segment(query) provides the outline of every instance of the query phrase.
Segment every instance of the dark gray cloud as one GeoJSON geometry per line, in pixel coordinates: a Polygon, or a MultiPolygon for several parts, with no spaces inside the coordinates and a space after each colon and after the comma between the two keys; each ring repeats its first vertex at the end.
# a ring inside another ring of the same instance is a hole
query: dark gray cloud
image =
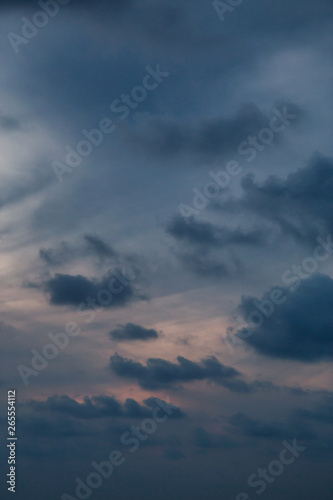
{"type": "Polygon", "coordinates": [[[244,387],[242,383],[238,385],[238,377],[242,374],[233,368],[222,365],[215,356],[200,360],[202,362],[194,362],[181,356],[177,358],[178,363],[174,363],[160,358],[149,358],[146,363],[146,366],[138,362],[123,357],[116,353],[110,359],[110,367],[112,371],[122,378],[127,378],[136,380],[139,385],[146,389],[157,390],[161,388],[173,387],[177,384],[185,382],[192,382],[198,380],[210,380],[227,387],[232,391],[239,392],[244,392],[244,387]]]}
{"type": "MultiPolygon", "coordinates": [[[[27,405],[36,413],[47,412],[53,415],[57,413],[80,419],[96,419],[114,417],[139,418],[148,418],[152,416],[152,409],[156,407],[156,398],[150,398],[144,401],[144,405],[140,405],[135,399],[128,398],[123,405],[116,398],[104,395],[89,397],[85,397],[83,403],[80,403],[66,395],[58,396],[56,395],[48,398],[46,401],[41,401],[31,400],[27,405]]],[[[182,418],[186,415],[177,407],[170,417],[174,418],[182,418]]],[[[167,404],[163,400],[159,400],[165,405],[167,404]]]]}
{"type": "Polygon", "coordinates": [[[228,245],[238,245],[242,246],[251,245],[262,245],[266,240],[264,233],[259,229],[246,232],[239,228],[234,229],[230,229],[226,227],[221,227],[206,221],[199,221],[192,216],[187,220],[180,216],[175,216],[167,226],[167,233],[179,241],[198,246],[204,249],[208,249],[211,247],[217,247],[222,248],[228,245]]]}
{"type": "Polygon", "coordinates": [[[110,257],[114,257],[117,255],[115,251],[105,242],[97,235],[86,235],[85,234],[84,239],[88,244],[94,253],[95,252],[99,257],[103,258],[110,257]]]}
{"type": "Polygon", "coordinates": [[[183,419],[186,415],[186,413],[177,406],[169,403],[167,403],[159,398],[153,397],[151,397],[144,400],[145,405],[152,409],[156,408],[156,405],[161,405],[162,407],[166,404],[171,406],[172,412],[170,416],[170,418],[179,419],[183,419]]]}
{"type": "Polygon", "coordinates": [[[118,261],[127,257],[122,256],[116,251],[98,235],[87,235],[89,234],[83,236],[83,240],[73,243],[68,243],[67,241],[63,241],[57,246],[53,248],[41,248],[39,252],[40,258],[49,266],[54,267],[58,267],[71,261],[81,258],[96,256],[102,260],[109,259],[113,263],[120,263],[118,261]]]}
{"type": "Polygon", "coordinates": [[[133,137],[133,141],[148,151],[158,156],[174,156],[184,153],[191,153],[195,155],[201,155],[204,157],[211,157],[237,151],[238,145],[250,135],[257,134],[260,129],[266,127],[269,122],[269,118],[254,104],[247,104],[242,107],[234,117],[227,118],[221,117],[210,119],[204,119],[195,126],[187,124],[183,124],[174,120],[159,118],[153,118],[140,127],[140,132],[133,137]]]}
{"type": "Polygon", "coordinates": [[[114,329],[109,334],[112,340],[121,341],[134,341],[138,340],[145,341],[155,339],[159,337],[159,335],[157,331],[153,329],[148,329],[136,324],[130,323],[125,324],[127,325],[119,325],[114,329]]]}
{"type": "Polygon", "coordinates": [[[242,248],[245,247],[259,247],[264,245],[267,237],[262,230],[256,229],[251,229],[247,231],[240,228],[232,229],[204,221],[200,221],[192,217],[186,220],[180,216],[174,216],[167,226],[166,231],[177,241],[177,247],[173,250],[176,256],[188,270],[200,276],[210,278],[219,278],[237,274],[242,268],[242,264],[234,253],[229,254],[221,253],[224,250],[228,250],[234,247],[242,248]]]}
{"type": "Polygon", "coordinates": [[[333,201],[332,197],[333,181],[333,160],[316,154],[306,167],[300,169],[288,175],[285,180],[272,175],[261,183],[256,182],[252,174],[247,175],[242,181],[243,195],[239,198],[230,199],[224,202],[215,204],[218,210],[225,212],[237,212],[244,210],[253,212],[258,216],[266,219],[280,228],[282,233],[293,237],[298,242],[313,243],[318,235],[333,231],[333,201]]]}
{"type": "Polygon", "coordinates": [[[230,275],[235,273],[235,271],[229,263],[224,262],[220,258],[212,256],[202,255],[199,251],[198,253],[192,250],[188,252],[184,251],[177,251],[176,254],[177,257],[187,270],[188,270],[192,273],[202,278],[215,279],[230,277],[230,275]]]}
{"type": "MultiPolygon", "coordinates": [[[[90,279],[80,275],[74,276],[56,273],[53,277],[43,283],[43,289],[49,298],[50,304],[58,306],[77,306],[85,302],[89,299],[93,298],[96,306],[96,297],[98,306],[103,306],[109,308],[124,306],[129,303],[136,300],[144,300],[144,296],[133,287],[121,272],[113,272],[109,271],[101,280],[94,279],[90,279]]],[[[94,306],[87,303],[87,308],[93,308],[94,306]]]]}
{"type": "Polygon", "coordinates": [[[59,396],[55,395],[55,396],[50,397],[45,401],[37,401],[33,400],[29,402],[29,406],[36,412],[51,412],[52,414],[59,413],[65,414],[76,418],[85,419],[91,419],[109,417],[115,417],[123,415],[124,413],[122,406],[115,398],[101,395],[91,398],[85,397],[83,403],[79,403],[75,400],[65,395],[59,396]]]}
{"type": "Polygon", "coordinates": [[[61,242],[57,248],[41,248],[39,252],[40,257],[48,266],[55,267],[60,266],[70,261],[76,257],[74,250],[70,246],[67,242],[61,242]]]}
{"type": "MultiPolygon", "coordinates": [[[[284,290],[286,297],[285,302],[275,307],[269,317],[265,317],[261,325],[255,328],[252,333],[244,340],[260,353],[273,358],[298,360],[304,362],[313,362],[323,360],[329,360],[333,358],[333,281],[329,276],[321,275],[315,275],[298,283],[298,287],[296,291],[284,290]]],[[[239,308],[245,320],[254,311],[258,311],[253,297],[243,297],[239,308]]],[[[268,294],[263,300],[268,300],[268,294]]]]}

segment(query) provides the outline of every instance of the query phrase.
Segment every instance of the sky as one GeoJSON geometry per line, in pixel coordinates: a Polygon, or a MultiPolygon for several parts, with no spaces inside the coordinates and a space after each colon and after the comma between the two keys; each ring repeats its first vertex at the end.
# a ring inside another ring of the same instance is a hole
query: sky
{"type": "Polygon", "coordinates": [[[324,0],[228,0],[224,1],[174,0],[57,0],[25,1],[14,0],[0,2],[1,103],[0,108],[0,223],[1,453],[1,498],[11,498],[8,427],[7,394],[16,391],[15,462],[11,478],[17,500],[129,499],[229,500],[332,499],[333,394],[332,375],[333,345],[333,242],[332,47],[333,4],[324,0]]]}

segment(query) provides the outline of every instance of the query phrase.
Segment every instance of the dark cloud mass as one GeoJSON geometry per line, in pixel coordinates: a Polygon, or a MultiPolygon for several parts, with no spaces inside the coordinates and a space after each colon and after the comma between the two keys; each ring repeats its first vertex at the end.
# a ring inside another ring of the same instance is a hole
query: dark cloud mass
{"type": "Polygon", "coordinates": [[[110,367],[113,372],[122,377],[136,380],[140,386],[146,389],[157,390],[161,388],[171,387],[182,382],[190,382],[207,379],[228,387],[231,391],[242,392],[243,387],[239,388],[237,384],[237,379],[241,374],[234,368],[222,365],[215,356],[201,360],[201,362],[194,362],[178,355],[177,364],[163,359],[153,358],[147,360],[146,366],[140,363],[127,358],[124,358],[117,353],[110,358],[110,367]]]}
{"type": "Polygon", "coordinates": [[[127,325],[118,325],[118,327],[112,330],[109,334],[112,340],[121,341],[133,341],[140,340],[145,341],[155,339],[159,336],[157,331],[153,329],[148,329],[141,326],[130,323],[125,324],[127,325]]]}
{"type": "Polygon", "coordinates": [[[103,258],[104,257],[114,257],[116,256],[116,252],[106,243],[99,237],[96,235],[85,235],[84,238],[85,240],[94,252],[99,256],[103,258]]]}
{"type": "Polygon", "coordinates": [[[256,230],[248,232],[243,231],[239,228],[235,229],[229,229],[225,227],[220,227],[214,224],[207,222],[200,222],[192,217],[187,220],[180,216],[175,216],[167,227],[167,232],[177,240],[200,247],[204,250],[210,247],[217,247],[222,248],[228,245],[260,245],[264,243],[265,239],[264,233],[260,230],[256,230]]]}
{"type": "Polygon", "coordinates": [[[116,273],[110,272],[100,280],[94,279],[89,279],[80,275],[74,276],[57,273],[43,284],[44,290],[49,297],[50,304],[57,306],[78,306],[85,302],[87,308],[94,308],[94,305],[89,303],[89,299],[94,299],[96,308],[96,302],[100,308],[102,306],[109,308],[125,306],[127,304],[135,300],[143,300],[144,296],[135,290],[126,278],[120,272],[116,273]]]}
{"type": "Polygon", "coordinates": [[[175,216],[168,224],[165,231],[177,241],[177,248],[173,251],[184,267],[199,276],[209,278],[214,277],[218,279],[234,275],[239,273],[242,266],[236,255],[222,252],[231,250],[235,247],[242,248],[256,248],[264,245],[268,236],[261,229],[252,229],[246,232],[240,228],[233,229],[221,226],[205,221],[200,221],[192,217],[186,220],[180,216],[175,216]]]}
{"type": "Polygon", "coordinates": [[[203,119],[197,126],[185,125],[170,120],[152,119],[145,124],[143,130],[141,126],[140,136],[135,136],[135,140],[138,144],[156,155],[171,156],[187,153],[208,157],[212,157],[225,154],[236,151],[238,146],[247,136],[257,134],[260,129],[266,127],[270,119],[259,110],[257,106],[253,104],[247,104],[242,107],[234,117],[226,118],[203,119]]]}
{"type": "Polygon", "coordinates": [[[271,175],[262,183],[256,182],[252,174],[247,175],[242,181],[243,196],[237,199],[233,199],[217,204],[219,210],[229,212],[244,210],[250,211],[278,226],[283,234],[291,236],[297,241],[304,243],[314,243],[319,235],[325,235],[333,230],[333,219],[332,215],[333,203],[332,193],[333,185],[333,160],[317,154],[312,159],[307,166],[290,174],[284,179],[271,175]]]}
{"type": "MultiPolygon", "coordinates": [[[[133,399],[129,398],[122,405],[116,398],[104,395],[89,397],[85,397],[82,404],[73,399],[65,395],[59,396],[55,396],[50,397],[45,401],[29,401],[29,407],[36,413],[47,412],[51,414],[62,414],[79,419],[95,419],[116,417],[139,418],[148,418],[152,416],[152,409],[156,407],[156,398],[152,397],[144,401],[145,405],[141,405],[133,399]]],[[[177,407],[170,417],[175,418],[182,418],[186,415],[177,407]]],[[[167,404],[163,400],[161,404],[167,404]]]]}
{"type": "MultiPolygon", "coordinates": [[[[285,290],[286,298],[285,302],[275,307],[274,312],[263,321],[262,325],[254,329],[253,333],[244,340],[260,353],[276,359],[291,359],[306,362],[314,362],[322,360],[331,360],[333,356],[333,281],[330,277],[322,275],[316,275],[298,283],[298,288],[294,292],[285,290]]],[[[245,319],[256,309],[254,303],[255,299],[250,297],[243,297],[240,309],[245,319]]]]}
{"type": "Polygon", "coordinates": [[[108,260],[116,265],[119,259],[124,259],[124,256],[122,256],[109,245],[98,235],[87,235],[86,233],[80,241],[72,242],[62,241],[57,247],[49,248],[41,248],[39,252],[40,257],[49,267],[59,267],[71,261],[77,260],[81,258],[91,258],[92,256],[96,256],[102,260],[110,259],[108,260]]]}

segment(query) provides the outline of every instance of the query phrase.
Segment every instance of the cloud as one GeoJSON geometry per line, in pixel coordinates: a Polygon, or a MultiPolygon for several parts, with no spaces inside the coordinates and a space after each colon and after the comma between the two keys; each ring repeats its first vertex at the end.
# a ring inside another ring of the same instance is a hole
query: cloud
{"type": "Polygon", "coordinates": [[[85,419],[89,419],[120,416],[123,415],[123,410],[120,403],[114,398],[106,396],[98,396],[91,398],[85,397],[83,403],[80,403],[73,399],[65,395],[59,396],[55,395],[55,396],[50,397],[45,401],[30,401],[29,405],[34,411],[39,413],[43,411],[54,413],[62,413],[76,418],[85,419]]]}
{"type": "Polygon", "coordinates": [[[118,327],[110,332],[110,336],[112,340],[121,341],[133,341],[140,340],[145,341],[158,338],[159,336],[157,331],[153,329],[148,329],[136,324],[128,323],[125,325],[118,325],[118,327]]]}
{"type": "Polygon", "coordinates": [[[146,363],[146,366],[138,362],[123,357],[116,353],[110,359],[110,367],[113,372],[122,377],[136,380],[141,387],[145,389],[157,390],[161,388],[167,388],[183,382],[189,382],[207,379],[228,387],[229,390],[242,393],[244,389],[243,385],[238,386],[236,382],[233,386],[233,379],[238,377],[242,374],[233,368],[223,365],[213,356],[203,359],[199,362],[194,362],[181,356],[177,356],[177,363],[173,363],[169,361],[159,358],[149,358],[146,363]]]}
{"type": "Polygon", "coordinates": [[[115,251],[97,235],[86,235],[85,234],[84,239],[88,244],[94,253],[95,252],[99,257],[103,258],[110,257],[114,257],[117,255],[115,251]]]}
{"type": "MultiPolygon", "coordinates": [[[[140,123],[140,131],[133,135],[133,141],[146,151],[158,156],[171,157],[185,153],[189,153],[196,156],[211,157],[237,152],[238,146],[249,136],[257,135],[259,131],[269,125],[269,117],[265,114],[253,103],[243,105],[233,117],[202,118],[196,125],[186,124],[167,118],[152,118],[144,123],[140,123]]],[[[299,108],[294,104],[287,103],[289,109],[300,114],[299,108]]]]}
{"type": "Polygon", "coordinates": [[[61,242],[59,246],[55,249],[49,248],[41,248],[39,251],[39,255],[42,260],[49,266],[56,267],[64,264],[70,261],[76,257],[74,250],[65,242],[61,242]]]}
{"type": "MultiPolygon", "coordinates": [[[[152,409],[156,408],[156,405],[159,405],[163,407],[165,404],[170,405],[170,403],[167,403],[159,398],[153,397],[151,397],[144,400],[145,405],[152,409]]],[[[178,406],[171,404],[172,414],[171,412],[170,418],[177,419],[181,419],[185,417],[186,415],[178,406]]]]}
{"type": "MultiPolygon", "coordinates": [[[[304,362],[312,362],[333,359],[333,281],[330,277],[322,275],[315,275],[302,281],[294,292],[286,290],[287,300],[283,303],[277,306],[269,317],[265,317],[261,325],[253,329],[253,333],[244,340],[259,353],[273,358],[298,360],[304,362]]],[[[245,320],[256,308],[253,297],[243,297],[239,308],[245,320]]]]}
{"type": "Polygon", "coordinates": [[[219,278],[228,276],[238,274],[242,266],[234,252],[220,254],[224,251],[227,252],[234,247],[242,248],[245,247],[259,247],[265,244],[267,236],[262,230],[256,229],[245,232],[242,228],[231,229],[227,227],[222,227],[206,221],[198,221],[192,217],[187,220],[177,214],[166,227],[166,232],[175,239],[178,245],[174,252],[176,256],[185,267],[192,272],[200,276],[219,278]]]}
{"type": "Polygon", "coordinates": [[[192,217],[186,220],[183,217],[176,215],[167,226],[166,231],[177,240],[183,242],[204,248],[217,247],[222,248],[228,245],[262,245],[265,241],[265,234],[260,230],[255,230],[246,232],[238,228],[234,229],[230,229],[226,227],[221,227],[206,221],[198,221],[192,217]]]}
{"type": "Polygon", "coordinates": [[[332,196],[333,184],[333,159],[315,154],[307,166],[289,174],[285,180],[271,174],[263,183],[255,182],[254,174],[248,174],[242,181],[243,195],[239,198],[230,198],[224,202],[218,202],[214,207],[224,212],[250,211],[278,226],[283,234],[291,236],[297,241],[304,243],[313,243],[319,234],[326,234],[333,231],[333,200],[332,196]]]}
{"type": "MultiPolygon", "coordinates": [[[[124,306],[135,300],[144,300],[144,296],[139,293],[127,280],[120,272],[113,272],[109,271],[101,280],[93,279],[89,279],[81,275],[74,276],[56,273],[53,277],[43,283],[43,288],[45,292],[49,297],[50,304],[58,306],[77,306],[83,303],[89,299],[94,298],[96,304],[96,296],[99,303],[105,307],[110,308],[124,306]],[[98,299],[101,294],[101,300],[98,299]]],[[[93,305],[86,303],[87,308],[93,308],[93,305]]]]}
{"type": "MultiPolygon", "coordinates": [[[[27,406],[37,413],[46,412],[53,415],[57,413],[80,419],[96,419],[114,417],[139,418],[148,418],[152,416],[152,411],[156,406],[156,398],[151,397],[145,400],[143,406],[133,399],[128,398],[123,405],[116,398],[104,395],[89,397],[85,397],[82,403],[80,403],[66,395],[59,396],[55,395],[44,401],[31,400],[27,406]]],[[[172,414],[172,418],[182,418],[186,415],[176,406],[172,414]]],[[[167,405],[163,400],[159,400],[162,404],[167,405]]]]}
{"type": "MultiPolygon", "coordinates": [[[[81,419],[95,419],[113,417],[144,418],[152,417],[152,409],[156,407],[156,398],[149,398],[144,401],[145,406],[141,405],[135,400],[130,398],[126,399],[124,404],[120,403],[116,398],[103,395],[90,397],[86,396],[81,404],[75,400],[66,395],[58,396],[56,395],[48,398],[46,401],[38,401],[32,400],[27,404],[32,410],[39,413],[46,412],[54,414],[59,413],[65,414],[71,417],[81,419]]],[[[178,408],[173,413],[172,418],[184,418],[184,413],[178,408]]],[[[163,404],[168,404],[161,400],[163,404]]]]}
{"type": "Polygon", "coordinates": [[[84,235],[83,240],[77,241],[74,243],[70,243],[63,241],[57,246],[53,248],[41,248],[39,252],[40,257],[48,266],[57,267],[76,259],[89,257],[95,255],[103,260],[109,258],[115,263],[119,263],[119,260],[126,259],[126,256],[121,257],[120,254],[113,249],[98,235],[84,235]]]}

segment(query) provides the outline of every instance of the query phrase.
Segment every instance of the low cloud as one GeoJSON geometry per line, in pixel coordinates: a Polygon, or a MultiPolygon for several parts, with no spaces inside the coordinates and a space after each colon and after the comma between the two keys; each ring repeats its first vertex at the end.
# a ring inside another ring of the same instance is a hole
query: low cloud
{"type": "Polygon", "coordinates": [[[99,300],[100,305],[108,308],[121,307],[136,300],[144,300],[144,296],[134,288],[120,272],[116,273],[109,272],[101,279],[90,279],[80,275],[75,276],[57,273],[51,278],[43,283],[43,288],[45,292],[49,297],[50,304],[57,306],[78,306],[87,301],[86,306],[89,310],[95,306],[88,303],[88,299],[98,299],[99,295],[105,293],[108,300],[106,304],[103,300],[99,300]]]}
{"type": "Polygon", "coordinates": [[[278,227],[284,235],[289,236],[301,243],[313,243],[319,235],[325,235],[333,232],[333,200],[332,196],[333,184],[333,159],[315,154],[307,166],[289,174],[285,180],[274,175],[269,176],[264,182],[256,182],[253,174],[248,174],[242,181],[243,195],[238,198],[230,198],[222,202],[214,203],[216,209],[225,213],[244,211],[255,213],[257,217],[263,218],[278,227]]]}
{"type": "Polygon", "coordinates": [[[153,329],[148,329],[136,324],[128,323],[125,325],[119,325],[113,330],[109,334],[112,340],[121,341],[135,341],[137,340],[146,341],[159,338],[159,335],[157,331],[153,329]]]}
{"type": "MultiPolygon", "coordinates": [[[[286,291],[287,297],[284,303],[280,304],[269,317],[265,317],[261,326],[254,328],[252,334],[245,338],[241,337],[259,353],[277,359],[291,359],[306,362],[314,362],[324,360],[329,360],[333,358],[333,281],[329,276],[321,275],[315,275],[299,283],[298,289],[293,292],[286,291]]],[[[245,319],[252,311],[256,310],[253,297],[243,297],[240,310],[245,319]]]]}
{"type": "Polygon", "coordinates": [[[230,390],[236,392],[243,392],[247,386],[243,381],[236,379],[242,374],[233,368],[222,365],[214,355],[198,362],[194,362],[178,355],[177,364],[160,358],[149,358],[145,365],[122,356],[117,353],[110,358],[110,369],[120,377],[136,380],[139,385],[145,389],[157,390],[161,388],[173,387],[177,384],[201,380],[210,380],[226,387],[230,390]]]}
{"type": "Polygon", "coordinates": [[[177,246],[174,252],[176,256],[188,270],[200,276],[220,278],[239,273],[242,265],[235,255],[227,253],[234,247],[243,248],[252,247],[256,248],[264,245],[267,237],[262,230],[254,229],[246,232],[240,228],[232,229],[216,225],[206,221],[199,221],[193,218],[186,220],[180,216],[175,216],[166,227],[166,232],[176,240],[177,246]]]}
{"type": "MultiPolygon", "coordinates": [[[[148,418],[152,416],[152,411],[156,406],[156,398],[149,398],[144,401],[144,405],[141,405],[133,399],[129,398],[123,404],[113,397],[102,395],[90,397],[85,397],[82,403],[80,403],[66,395],[59,396],[55,395],[44,401],[31,400],[27,405],[35,412],[41,413],[45,412],[53,415],[58,414],[63,414],[75,418],[84,420],[114,417],[139,418],[148,418]]],[[[175,407],[171,416],[173,418],[182,418],[186,415],[180,409],[175,407]]],[[[167,404],[161,399],[162,404],[167,404]]]]}

